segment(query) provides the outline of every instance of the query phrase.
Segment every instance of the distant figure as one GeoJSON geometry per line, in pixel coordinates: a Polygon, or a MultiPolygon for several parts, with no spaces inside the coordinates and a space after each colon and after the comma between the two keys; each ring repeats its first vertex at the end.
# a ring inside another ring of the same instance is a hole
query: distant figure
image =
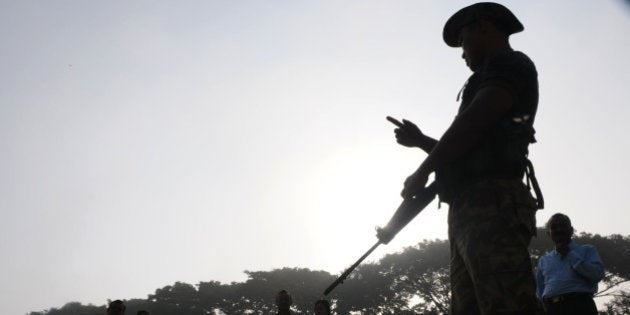
{"type": "MultiPolygon", "coordinates": [[[[528,154],[528,146],[534,142],[534,122],[538,106],[538,75],[535,65],[527,55],[510,47],[509,36],[524,30],[524,26],[508,8],[497,3],[483,2],[464,7],[449,18],[443,28],[443,40],[449,47],[462,47],[461,57],[472,73],[456,98],[461,101],[455,118],[444,134],[437,140],[426,135],[411,121],[394,122],[396,139],[399,144],[424,150],[428,155],[416,171],[406,179],[401,195],[407,200],[423,193],[430,174],[434,173],[440,201],[449,204],[448,222],[451,251],[451,302],[449,314],[540,314],[543,310],[536,296],[536,284],[528,248],[532,237],[536,234],[535,216],[537,209],[543,206],[542,199],[528,154]],[[526,176],[538,198],[534,198],[523,181],[526,176]]],[[[377,231],[377,235],[383,244],[389,242],[397,230],[395,223],[377,231]]],[[[427,74],[434,77],[441,74],[427,74]]]]}
{"type": "Polygon", "coordinates": [[[137,312],[137,315],[149,315],[151,314],[147,311],[145,310],[141,310],[137,312]]]}
{"type": "Polygon", "coordinates": [[[598,289],[598,282],[604,278],[604,267],[595,247],[591,245],[579,245],[572,241],[574,231],[569,217],[561,213],[556,213],[549,220],[546,226],[548,234],[555,244],[555,249],[539,259],[537,274],[537,296],[543,300],[548,315],[595,315],[599,313],[593,300],[593,295],[598,289]]]}
{"type": "Polygon", "coordinates": [[[315,315],[330,315],[331,313],[331,308],[330,303],[326,300],[322,299],[322,300],[315,301],[314,310],[315,315]]]}
{"type": "Polygon", "coordinates": [[[292,298],[286,290],[283,290],[279,291],[276,297],[276,305],[278,309],[277,315],[290,315],[291,313],[290,308],[292,304],[292,298]]]}
{"type": "Polygon", "coordinates": [[[107,315],[124,315],[126,307],[124,303],[120,300],[113,300],[109,305],[107,309],[107,315]]]}

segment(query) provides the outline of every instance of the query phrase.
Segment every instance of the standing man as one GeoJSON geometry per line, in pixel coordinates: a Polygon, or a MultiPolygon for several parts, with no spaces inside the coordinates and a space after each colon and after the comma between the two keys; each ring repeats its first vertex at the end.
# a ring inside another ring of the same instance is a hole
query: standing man
{"type": "Polygon", "coordinates": [[[285,290],[280,290],[276,296],[276,305],[278,309],[277,315],[290,315],[291,313],[290,308],[292,304],[292,298],[290,294],[285,290]]]}
{"type": "Polygon", "coordinates": [[[124,315],[125,313],[126,307],[123,301],[119,300],[115,300],[110,303],[107,309],[107,315],[124,315]]]}
{"type": "Polygon", "coordinates": [[[543,300],[548,315],[594,315],[598,314],[596,306],[593,300],[593,295],[598,289],[598,283],[604,276],[604,267],[595,247],[591,245],[579,245],[572,241],[574,231],[569,217],[561,213],[556,213],[549,220],[546,226],[548,234],[555,244],[555,250],[540,258],[537,271],[537,296],[543,300]]]}
{"type": "MultiPolygon", "coordinates": [[[[535,293],[536,287],[528,246],[535,231],[535,211],[543,206],[540,196],[538,205],[523,182],[524,175],[535,183],[531,164],[527,158],[529,144],[535,142],[533,125],[538,103],[538,89],[537,72],[533,62],[523,53],[511,49],[509,35],[522,31],[524,27],[509,9],[497,3],[477,3],[459,10],[446,22],[443,32],[443,39],[449,47],[463,47],[462,57],[473,73],[462,90],[462,101],[455,119],[439,141],[425,135],[412,123],[406,120],[395,130],[397,141],[402,145],[421,148],[429,154],[417,170],[405,180],[402,197],[412,198],[422,192],[431,173],[435,172],[440,200],[450,205],[448,218],[451,249],[451,314],[540,314],[542,310],[535,293]]],[[[398,228],[393,218],[386,227],[378,231],[377,235],[383,243],[387,243],[398,228]]]]}

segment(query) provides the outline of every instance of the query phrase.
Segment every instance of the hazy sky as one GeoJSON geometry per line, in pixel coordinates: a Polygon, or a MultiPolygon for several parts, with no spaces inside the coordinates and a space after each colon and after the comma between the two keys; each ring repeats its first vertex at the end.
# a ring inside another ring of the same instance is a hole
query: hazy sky
{"type": "MultiPolygon", "coordinates": [[[[457,112],[456,94],[470,74],[458,49],[449,48],[441,40],[442,25],[451,14],[472,1],[0,1],[0,252],[0,304],[8,315],[62,306],[71,300],[102,305],[109,298],[144,298],[158,288],[179,281],[245,281],[244,270],[267,270],[284,267],[305,267],[337,273],[347,267],[375,242],[374,226],[385,224],[401,200],[399,196],[404,178],[416,169],[425,154],[396,144],[386,115],[413,120],[428,134],[439,138],[457,112]]],[[[528,54],[538,66],[541,96],[536,128],[538,141],[530,150],[546,200],[546,209],[538,213],[539,226],[557,210],[570,215],[577,230],[603,234],[630,234],[628,143],[630,61],[630,8],[620,0],[503,1],[521,20],[527,30],[512,37],[513,47],[528,54]]],[[[446,208],[432,204],[390,244],[375,251],[371,260],[428,238],[446,238],[446,208]]]]}

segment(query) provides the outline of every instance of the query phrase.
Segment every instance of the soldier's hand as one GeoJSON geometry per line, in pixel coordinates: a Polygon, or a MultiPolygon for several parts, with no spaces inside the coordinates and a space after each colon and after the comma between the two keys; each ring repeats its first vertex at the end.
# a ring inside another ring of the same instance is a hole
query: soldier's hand
{"type": "Polygon", "coordinates": [[[376,235],[380,242],[384,244],[387,244],[394,238],[395,234],[389,226],[382,227],[384,228],[378,227],[376,229],[377,235],[376,235]]]}
{"type": "Polygon", "coordinates": [[[424,136],[420,129],[413,123],[403,118],[402,122],[402,126],[400,126],[394,130],[396,139],[398,143],[404,146],[409,147],[419,147],[421,141],[424,136]]]}
{"type": "Polygon", "coordinates": [[[415,172],[406,179],[404,183],[404,187],[400,195],[405,199],[411,198],[423,191],[428,180],[428,175],[430,174],[426,174],[420,169],[415,172]]]}

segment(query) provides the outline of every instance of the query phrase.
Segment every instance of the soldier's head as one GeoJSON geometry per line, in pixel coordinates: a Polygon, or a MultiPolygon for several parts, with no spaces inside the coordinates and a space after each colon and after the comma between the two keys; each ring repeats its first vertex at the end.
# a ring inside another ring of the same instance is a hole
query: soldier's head
{"type": "Polygon", "coordinates": [[[478,71],[483,63],[489,55],[510,47],[508,39],[511,34],[522,31],[524,28],[518,19],[514,16],[510,10],[500,4],[485,2],[471,5],[460,10],[450,17],[446,23],[443,30],[443,38],[447,45],[454,47],[462,47],[463,51],[462,58],[465,59],[467,66],[474,71],[478,71]]]}
{"type": "Polygon", "coordinates": [[[560,213],[556,213],[550,217],[546,225],[547,232],[553,242],[557,244],[562,243],[568,243],[571,239],[573,235],[574,231],[570,221],[569,217],[564,214],[560,213]]]}
{"type": "Polygon", "coordinates": [[[120,300],[115,300],[110,303],[107,309],[107,315],[124,315],[126,307],[124,303],[120,300]]]}
{"type": "Polygon", "coordinates": [[[276,296],[276,304],[278,308],[279,311],[289,311],[290,307],[292,304],[292,299],[288,292],[285,290],[280,290],[276,296]]]}

